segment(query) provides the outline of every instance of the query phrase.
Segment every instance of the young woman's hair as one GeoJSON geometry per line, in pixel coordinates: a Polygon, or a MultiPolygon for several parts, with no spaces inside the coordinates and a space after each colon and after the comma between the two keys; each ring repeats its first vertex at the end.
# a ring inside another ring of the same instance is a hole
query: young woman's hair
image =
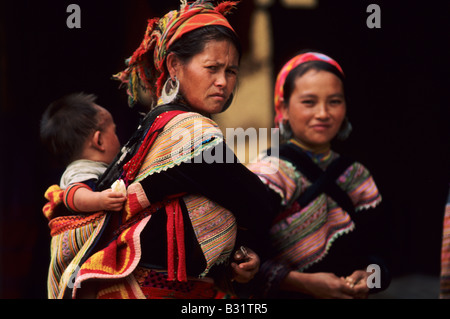
{"type": "Polygon", "coordinates": [[[342,82],[344,85],[344,76],[336,67],[329,63],[322,61],[309,61],[298,65],[295,69],[291,70],[286,78],[283,88],[283,97],[288,105],[290,97],[295,87],[295,80],[311,70],[322,71],[326,71],[331,73],[337,76],[342,82]]]}
{"type": "Polygon", "coordinates": [[[98,124],[98,110],[95,106],[96,96],[91,94],[75,93],[63,97],[51,103],[42,116],[40,124],[40,137],[42,142],[49,150],[54,155],[66,165],[75,159],[80,155],[86,141],[92,133],[99,129],[98,124]]]}

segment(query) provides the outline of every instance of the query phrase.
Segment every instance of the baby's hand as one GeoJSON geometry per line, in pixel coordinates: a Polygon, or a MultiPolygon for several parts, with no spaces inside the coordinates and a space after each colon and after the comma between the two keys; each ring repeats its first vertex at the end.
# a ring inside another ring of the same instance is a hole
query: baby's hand
{"type": "Polygon", "coordinates": [[[113,191],[112,189],[108,189],[101,192],[101,196],[103,205],[105,210],[114,211],[118,211],[122,210],[124,204],[127,198],[122,192],[113,191]]]}

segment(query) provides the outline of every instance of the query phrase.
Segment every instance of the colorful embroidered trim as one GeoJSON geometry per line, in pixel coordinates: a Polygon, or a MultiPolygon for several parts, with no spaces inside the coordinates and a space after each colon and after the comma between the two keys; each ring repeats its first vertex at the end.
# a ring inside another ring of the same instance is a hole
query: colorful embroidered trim
{"type": "Polygon", "coordinates": [[[49,201],[44,205],[43,209],[43,213],[45,217],[49,220],[51,220],[54,216],[56,207],[62,203],[63,202],[63,198],[64,192],[57,184],[50,186],[46,191],[44,195],[44,197],[49,201]]]}
{"type": "Polygon", "coordinates": [[[82,213],[82,211],[78,210],[76,207],[74,203],[74,196],[77,190],[81,188],[86,188],[90,190],[91,190],[91,188],[85,184],[81,183],[74,183],[69,185],[68,186],[64,192],[63,201],[66,207],[71,211],[75,213],[82,213]]]}
{"type": "Polygon", "coordinates": [[[141,254],[141,250],[139,237],[141,232],[152,216],[148,216],[120,233],[118,238],[114,240],[106,247],[93,255],[85,261],[79,270],[74,286],[73,292],[73,297],[76,298],[78,287],[83,287],[83,282],[89,279],[114,279],[117,284],[123,279],[129,276],[138,264],[141,254]]]}
{"type": "Polygon", "coordinates": [[[227,261],[234,247],[237,230],[236,220],[233,214],[229,211],[217,204],[204,197],[197,195],[184,196],[184,199],[195,234],[205,257],[207,264],[206,268],[200,277],[205,276],[214,265],[227,261]]]}
{"type": "Polygon", "coordinates": [[[50,263],[47,282],[48,296],[49,299],[62,298],[69,284],[73,282],[80,261],[98,234],[105,220],[106,214],[102,212],[86,215],[71,215],[52,218],[55,214],[54,211],[58,209],[65,209],[63,202],[63,197],[64,191],[57,185],[52,185],[46,192],[46,198],[50,201],[44,207],[44,215],[50,219],[49,225],[51,237],[50,263]]]}
{"type": "Polygon", "coordinates": [[[159,115],[155,120],[151,126],[136,154],[124,165],[123,169],[125,173],[124,179],[127,186],[130,181],[134,181],[136,175],[140,169],[143,163],[144,159],[147,155],[152,147],[154,142],[157,138],[159,136],[160,132],[167,124],[168,119],[172,119],[178,115],[185,113],[184,111],[169,111],[159,115]]]}
{"type": "MultiPolygon", "coordinates": [[[[295,170],[289,162],[273,157],[264,157],[260,161],[249,165],[249,169],[259,176],[264,183],[281,195],[285,210],[291,210],[287,217],[272,225],[271,236],[276,252],[276,259],[286,263],[295,269],[302,271],[320,260],[326,255],[334,240],[354,229],[354,224],[347,212],[337,205],[335,201],[324,194],[320,195],[305,207],[299,207],[295,199],[307,189],[311,184],[301,173],[295,170]],[[278,162],[279,170],[273,174],[265,174],[268,166],[273,166],[278,162]]],[[[368,170],[361,163],[354,162],[335,182],[346,191],[354,204],[356,211],[374,207],[381,201],[381,197],[373,179],[368,170]]],[[[339,155],[332,151],[331,156],[327,156],[325,162],[320,163],[324,169],[339,155]]]]}
{"type": "Polygon", "coordinates": [[[163,131],[158,136],[153,145],[142,162],[140,171],[136,176],[135,181],[138,182],[150,175],[166,170],[182,163],[190,161],[196,156],[222,142],[223,142],[223,135],[217,124],[212,120],[194,112],[187,112],[178,115],[168,122],[163,131]]]}
{"type": "Polygon", "coordinates": [[[92,224],[103,218],[105,214],[104,212],[99,212],[89,215],[77,215],[63,216],[52,219],[49,223],[50,231],[51,236],[55,236],[60,234],[65,231],[70,230],[76,229],[84,226],[88,224],[92,224]]]}

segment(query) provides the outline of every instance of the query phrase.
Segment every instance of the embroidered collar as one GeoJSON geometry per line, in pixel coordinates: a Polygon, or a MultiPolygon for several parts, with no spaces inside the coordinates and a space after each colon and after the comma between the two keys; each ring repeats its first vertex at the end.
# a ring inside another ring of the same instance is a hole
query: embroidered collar
{"type": "Polygon", "coordinates": [[[332,156],[332,152],[330,146],[328,145],[321,148],[315,149],[306,146],[301,142],[297,139],[293,138],[288,141],[288,142],[293,144],[297,146],[303,150],[316,164],[320,164],[328,162],[328,161],[332,156]]]}

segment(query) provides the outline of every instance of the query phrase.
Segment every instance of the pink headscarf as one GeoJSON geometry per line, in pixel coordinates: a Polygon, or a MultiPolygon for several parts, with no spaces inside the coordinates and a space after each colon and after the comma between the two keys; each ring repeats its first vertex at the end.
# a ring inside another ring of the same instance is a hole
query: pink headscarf
{"type": "Polygon", "coordinates": [[[297,55],[286,63],[278,74],[275,86],[274,97],[275,117],[274,121],[276,127],[279,127],[279,123],[282,121],[281,104],[281,98],[283,97],[285,80],[292,69],[296,68],[300,64],[311,61],[322,61],[330,64],[334,66],[343,74],[343,70],[337,62],[331,58],[323,54],[314,52],[308,52],[301,54],[297,55]]]}

